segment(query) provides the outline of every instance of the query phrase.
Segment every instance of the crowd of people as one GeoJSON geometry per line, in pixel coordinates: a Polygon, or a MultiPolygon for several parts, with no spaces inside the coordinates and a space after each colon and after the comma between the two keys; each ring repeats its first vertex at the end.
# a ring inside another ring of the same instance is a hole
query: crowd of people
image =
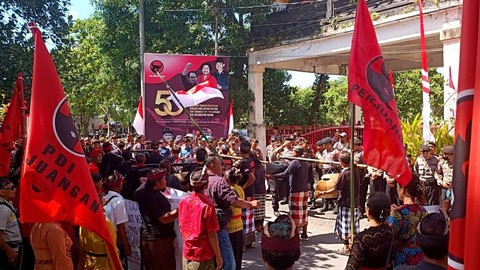
{"type": "MultiPolygon", "coordinates": [[[[117,244],[119,255],[124,268],[128,268],[127,256],[133,254],[126,228],[128,220],[124,199],[137,202],[143,223],[140,231],[142,269],[177,269],[174,222],[178,222],[183,242],[181,269],[242,269],[242,255],[248,248],[254,248],[261,233],[261,250],[266,269],[290,269],[300,257],[301,241],[307,241],[308,211],[333,211],[337,216],[334,232],[344,246],[338,253],[349,257],[346,269],[379,269],[430,264],[446,268],[446,254],[445,241],[448,237],[448,219],[442,214],[428,214],[424,207],[450,200],[453,162],[453,146],[442,147],[442,157],[436,156],[435,144],[431,142],[421,147],[422,155],[412,164],[413,178],[408,185],[402,186],[380,169],[360,165],[363,161],[362,140],[355,138],[352,150],[346,133],[338,131],[333,137],[326,137],[312,145],[298,134],[280,135],[276,129],[264,154],[259,148],[257,140],[244,138],[237,133],[218,139],[198,133],[149,141],[142,136],[121,138],[113,135],[110,139],[85,137],[81,140],[95,187],[104,206],[105,217],[117,244]],[[167,187],[188,192],[175,210],[164,193],[167,187]],[[315,190],[316,180],[327,174],[338,174],[338,179],[331,189],[315,190]],[[271,193],[273,213],[278,218],[273,222],[265,222],[266,195],[271,193]],[[350,176],[353,172],[355,185],[354,203],[350,201],[350,176]],[[360,233],[359,219],[367,217],[369,221],[368,229],[360,233]],[[289,215],[282,215],[279,211],[279,204],[289,204],[289,215]],[[333,192],[338,192],[338,198],[317,199],[333,192]],[[349,165],[351,158],[359,165],[351,173],[349,165]],[[353,219],[357,234],[353,239],[351,224],[353,219]]],[[[84,228],[70,228],[64,224],[53,222],[35,224],[30,233],[28,241],[33,248],[35,269],[112,269],[112,263],[104,242],[94,233],[84,228]]],[[[17,269],[23,253],[18,249],[27,240],[22,236],[13,203],[18,172],[14,161],[11,175],[0,180],[0,269],[17,269]]]]}

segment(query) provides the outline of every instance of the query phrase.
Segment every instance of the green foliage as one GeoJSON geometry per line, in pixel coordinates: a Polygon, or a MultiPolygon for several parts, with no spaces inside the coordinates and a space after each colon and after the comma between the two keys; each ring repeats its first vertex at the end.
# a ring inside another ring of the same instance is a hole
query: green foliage
{"type": "MultiPolygon", "coordinates": [[[[397,107],[401,120],[413,120],[417,113],[421,111],[423,104],[422,96],[421,71],[419,70],[411,70],[409,71],[398,72],[394,74],[395,91],[395,95],[397,107]]],[[[432,113],[431,116],[434,121],[437,121],[443,118],[443,95],[444,77],[435,69],[429,69],[430,89],[430,100],[432,113]]]]}
{"type": "MultiPolygon", "coordinates": [[[[401,122],[404,142],[407,146],[407,152],[413,156],[411,157],[417,157],[420,153],[420,149],[421,145],[425,143],[423,140],[422,131],[422,120],[420,114],[416,114],[412,121],[408,120],[401,122]]],[[[450,123],[444,121],[432,125],[432,132],[434,136],[437,149],[437,153],[443,146],[453,145],[454,137],[453,139],[452,131],[450,127],[450,123]]]]}
{"type": "Polygon", "coordinates": [[[422,124],[422,120],[419,113],[411,120],[401,121],[402,130],[404,143],[407,145],[407,150],[408,154],[410,154],[414,157],[418,156],[420,148],[423,143],[422,128],[421,129],[422,124]]]}
{"type": "Polygon", "coordinates": [[[85,20],[77,20],[73,26],[71,31],[73,39],[71,46],[63,50],[56,51],[54,55],[57,61],[57,65],[64,88],[67,94],[72,114],[76,116],[79,124],[81,133],[85,134],[88,128],[89,121],[95,116],[108,115],[110,120],[120,121],[124,119],[133,120],[133,111],[129,117],[122,114],[128,105],[124,103],[130,99],[123,95],[119,90],[119,84],[115,77],[115,70],[113,65],[109,65],[108,59],[104,51],[100,48],[99,44],[105,29],[103,22],[98,17],[93,17],[85,20]]]}
{"type": "Polygon", "coordinates": [[[348,104],[347,100],[348,82],[347,77],[343,76],[335,80],[329,82],[330,87],[325,93],[323,102],[320,106],[320,110],[323,115],[324,122],[320,124],[338,125],[338,124],[348,120],[349,114],[348,104]]]}
{"type": "Polygon", "coordinates": [[[3,0],[0,4],[0,46],[0,93],[5,94],[4,104],[10,98],[13,93],[12,89],[18,72],[22,72],[26,82],[25,88],[29,89],[31,77],[33,58],[33,44],[30,31],[27,25],[28,22],[34,21],[43,32],[43,36],[49,46],[53,46],[59,48],[64,46],[64,42],[68,35],[68,30],[71,23],[71,16],[67,15],[69,0],[3,0]]]}

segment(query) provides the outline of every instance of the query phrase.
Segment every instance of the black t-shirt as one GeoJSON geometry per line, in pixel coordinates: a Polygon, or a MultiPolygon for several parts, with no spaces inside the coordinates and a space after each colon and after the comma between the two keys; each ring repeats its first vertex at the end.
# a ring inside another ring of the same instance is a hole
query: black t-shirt
{"type": "Polygon", "coordinates": [[[141,183],[140,178],[142,177],[146,177],[149,170],[149,168],[145,166],[140,166],[142,167],[133,167],[127,174],[125,178],[126,181],[122,189],[121,194],[125,199],[134,200],[134,194],[136,190],[140,187],[141,183]]]}
{"type": "MultiPolygon", "coordinates": [[[[339,205],[337,206],[350,208],[350,168],[344,168],[341,173],[339,177],[338,181],[335,187],[335,189],[339,191],[339,196],[337,201],[339,205]]],[[[354,187],[355,197],[355,208],[358,208],[360,206],[359,193],[359,187],[360,175],[357,168],[355,171],[355,183],[354,187]]]]}
{"type": "MultiPolygon", "coordinates": [[[[244,159],[243,159],[240,165],[240,170],[242,174],[242,179],[239,184],[243,186],[247,183],[249,176],[250,173],[253,173],[255,176],[255,163],[253,159],[249,157],[244,159]]],[[[253,183],[252,185],[244,189],[245,197],[253,197],[255,193],[255,188],[253,183]]]]}
{"type": "Polygon", "coordinates": [[[175,237],[174,222],[164,224],[159,221],[159,218],[171,211],[171,206],[168,200],[160,191],[156,190],[149,191],[142,187],[135,192],[134,196],[139,206],[140,213],[143,219],[141,239],[144,240],[153,240],[161,238],[175,237]]]}

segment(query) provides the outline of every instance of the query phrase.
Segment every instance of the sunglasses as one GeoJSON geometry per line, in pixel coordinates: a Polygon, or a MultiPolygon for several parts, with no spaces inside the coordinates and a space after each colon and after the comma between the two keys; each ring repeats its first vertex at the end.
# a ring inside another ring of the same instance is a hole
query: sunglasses
{"type": "Polygon", "coordinates": [[[12,191],[16,189],[16,186],[12,184],[12,185],[1,188],[4,190],[12,190],[12,191]]]}

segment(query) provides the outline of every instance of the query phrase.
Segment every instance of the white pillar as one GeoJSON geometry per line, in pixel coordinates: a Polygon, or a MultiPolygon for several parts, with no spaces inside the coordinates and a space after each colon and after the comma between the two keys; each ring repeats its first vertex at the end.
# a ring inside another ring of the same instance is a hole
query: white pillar
{"type": "Polygon", "coordinates": [[[461,32],[460,27],[454,27],[452,28],[444,29],[441,33],[440,38],[443,44],[443,62],[444,72],[443,72],[445,81],[444,90],[444,120],[451,120],[455,118],[456,104],[456,95],[458,87],[459,57],[460,59],[460,34],[461,32]],[[452,81],[455,89],[450,88],[450,69],[451,71],[452,81]]]}
{"type": "Polygon", "coordinates": [[[248,86],[253,95],[253,100],[250,101],[249,106],[252,110],[249,111],[249,123],[247,128],[248,132],[248,136],[252,138],[256,138],[259,142],[259,148],[264,154],[266,149],[266,128],[264,123],[263,110],[263,74],[265,70],[264,66],[253,65],[249,65],[248,74],[248,86]]]}

